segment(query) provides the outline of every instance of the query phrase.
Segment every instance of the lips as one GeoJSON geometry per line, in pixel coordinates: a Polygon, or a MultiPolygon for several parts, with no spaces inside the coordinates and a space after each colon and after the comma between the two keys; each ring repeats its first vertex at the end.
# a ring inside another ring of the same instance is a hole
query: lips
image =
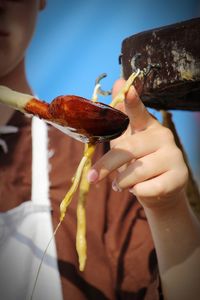
{"type": "Polygon", "coordinates": [[[9,35],[9,33],[5,31],[0,29],[0,36],[5,36],[5,37],[9,35]]]}

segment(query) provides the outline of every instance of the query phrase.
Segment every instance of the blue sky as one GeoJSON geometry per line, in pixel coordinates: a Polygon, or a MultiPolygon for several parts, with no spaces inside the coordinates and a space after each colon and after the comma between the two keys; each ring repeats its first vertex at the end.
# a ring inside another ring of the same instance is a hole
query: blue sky
{"type": "MultiPolygon", "coordinates": [[[[123,0],[125,1],[97,0],[48,0],[46,9],[38,15],[38,25],[33,39],[27,54],[27,73],[34,90],[39,97],[48,101],[61,94],[74,94],[89,98],[91,97],[95,79],[100,74],[106,72],[109,76],[102,81],[103,88],[108,89],[112,87],[113,83],[120,75],[120,67],[118,63],[122,40],[131,35],[149,29],[173,23],[200,16],[200,1],[194,0],[156,0],[123,0]]],[[[199,151],[197,143],[197,136],[199,132],[196,127],[197,125],[194,117],[195,113],[185,112],[174,112],[174,119],[179,133],[187,151],[196,176],[200,178],[199,157],[199,151]]],[[[100,100],[109,103],[110,98],[100,100]]],[[[157,113],[153,112],[158,117],[157,113]]]]}

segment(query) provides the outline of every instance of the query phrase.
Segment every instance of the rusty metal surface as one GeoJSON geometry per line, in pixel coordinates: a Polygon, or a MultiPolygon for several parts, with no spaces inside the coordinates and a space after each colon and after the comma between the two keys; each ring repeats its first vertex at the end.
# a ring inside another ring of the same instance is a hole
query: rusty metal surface
{"type": "Polygon", "coordinates": [[[159,109],[174,109],[191,110],[196,111],[200,110],[200,18],[194,19],[147,31],[126,38],[122,43],[122,52],[121,59],[123,75],[127,79],[130,74],[137,68],[143,69],[150,64],[159,64],[160,68],[153,71],[149,74],[143,82],[137,82],[136,87],[142,84],[142,89],[141,98],[147,106],[159,109]]]}

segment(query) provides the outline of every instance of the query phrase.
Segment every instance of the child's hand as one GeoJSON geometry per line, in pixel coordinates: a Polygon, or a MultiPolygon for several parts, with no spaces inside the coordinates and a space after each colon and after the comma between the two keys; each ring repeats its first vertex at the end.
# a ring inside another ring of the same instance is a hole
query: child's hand
{"type": "MultiPolygon", "coordinates": [[[[111,150],[107,153],[98,161],[94,164],[88,175],[89,182],[97,182],[103,179],[112,171],[119,170],[113,182],[113,188],[116,192],[125,189],[129,189],[132,193],[136,195],[138,199],[144,207],[161,207],[168,203],[173,205],[174,197],[185,187],[188,176],[188,172],[181,152],[177,147],[174,140],[173,135],[170,130],[162,126],[156,119],[151,116],[141,101],[133,86],[128,93],[124,104],[120,105],[119,109],[124,110],[129,117],[130,121],[129,127],[125,133],[111,143],[111,150]]],[[[114,97],[124,83],[124,80],[118,80],[115,84],[113,90],[114,97]]]]}

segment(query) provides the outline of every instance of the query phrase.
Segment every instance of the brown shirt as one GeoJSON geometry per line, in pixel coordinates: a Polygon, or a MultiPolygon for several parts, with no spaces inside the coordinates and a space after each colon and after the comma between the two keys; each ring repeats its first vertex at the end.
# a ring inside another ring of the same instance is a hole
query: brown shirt
{"type": "MultiPolygon", "coordinates": [[[[64,299],[86,300],[91,299],[99,300],[130,299],[144,299],[152,300],[161,299],[159,288],[159,279],[156,258],[150,230],[142,208],[135,198],[126,191],[116,193],[111,188],[112,176],[99,183],[92,186],[87,199],[86,213],[87,217],[87,259],[85,272],[78,271],[78,261],[75,247],[76,225],[76,212],[77,194],[74,198],[68,209],[65,219],[57,233],[56,238],[59,272],[60,270],[64,299]]],[[[5,211],[17,206],[21,203],[31,199],[31,157],[32,153],[31,134],[31,119],[24,116],[20,113],[16,112],[8,124],[19,127],[18,133],[4,135],[8,148],[7,155],[0,148],[0,211],[5,211]]],[[[67,137],[53,127],[49,127],[49,150],[52,154],[49,160],[50,166],[50,197],[52,205],[52,220],[54,229],[59,221],[59,205],[70,186],[73,175],[82,156],[83,144],[67,137]]],[[[94,161],[101,157],[105,151],[106,145],[98,145],[94,157],[94,161]]]]}

